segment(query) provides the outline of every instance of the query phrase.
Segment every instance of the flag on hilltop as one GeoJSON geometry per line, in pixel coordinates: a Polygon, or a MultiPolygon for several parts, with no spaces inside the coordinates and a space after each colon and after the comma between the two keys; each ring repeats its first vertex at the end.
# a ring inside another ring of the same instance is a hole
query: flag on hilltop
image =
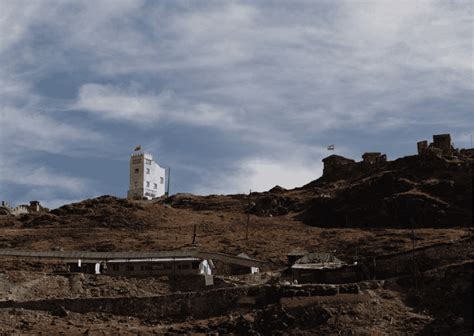
{"type": "Polygon", "coordinates": [[[327,145],[327,150],[335,150],[335,145],[333,144],[328,146],[327,145]]]}
{"type": "Polygon", "coordinates": [[[139,146],[135,147],[134,151],[140,151],[141,149],[141,145],[137,145],[139,146]]]}

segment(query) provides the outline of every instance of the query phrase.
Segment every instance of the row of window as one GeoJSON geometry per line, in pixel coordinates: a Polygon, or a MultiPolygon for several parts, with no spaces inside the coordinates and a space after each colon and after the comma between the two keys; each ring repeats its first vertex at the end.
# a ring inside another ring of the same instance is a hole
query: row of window
{"type": "MultiPolygon", "coordinates": [[[[150,183],[148,180],[146,183],[146,187],[149,188],[150,188],[150,183]]],[[[158,184],[156,183],[152,184],[154,185],[154,189],[157,189],[158,188],[158,184]]],[[[134,184],[135,188],[138,188],[138,182],[135,182],[134,184]]],[[[162,177],[160,183],[163,184],[163,179],[162,177]]]]}
{"type": "MultiPolygon", "coordinates": [[[[140,164],[141,162],[141,158],[136,158],[132,160],[132,163],[135,164],[140,164]]],[[[151,165],[152,161],[153,160],[148,159],[145,159],[145,164],[150,165],[151,165]]]]}
{"type": "MultiPolygon", "coordinates": [[[[132,271],[139,270],[143,271],[164,270],[171,270],[172,268],[172,264],[168,263],[163,264],[145,265],[140,265],[138,269],[138,265],[125,265],[125,270],[128,271],[132,271]]],[[[177,269],[183,270],[190,269],[198,269],[199,267],[199,262],[193,262],[191,265],[187,264],[179,264],[177,265],[177,269]]],[[[120,271],[120,265],[116,264],[113,264],[109,267],[114,271],[120,271]]]]}
{"type": "MultiPolygon", "coordinates": [[[[146,183],[146,187],[150,188],[150,183],[148,180],[146,183]]],[[[154,189],[157,189],[158,186],[157,183],[154,183],[154,189]]]]}
{"type": "MultiPolygon", "coordinates": [[[[139,172],[139,168],[135,168],[134,170],[135,174],[138,174],[139,172]]],[[[146,168],[146,174],[150,174],[150,168],[146,168]]]]}
{"type": "MultiPolygon", "coordinates": [[[[134,174],[138,174],[139,172],[139,168],[135,168],[134,172],[136,173],[134,174]]],[[[160,177],[160,183],[163,184],[164,182],[164,178],[162,177],[160,177]]],[[[150,174],[150,168],[146,168],[146,174],[150,174]]]]}

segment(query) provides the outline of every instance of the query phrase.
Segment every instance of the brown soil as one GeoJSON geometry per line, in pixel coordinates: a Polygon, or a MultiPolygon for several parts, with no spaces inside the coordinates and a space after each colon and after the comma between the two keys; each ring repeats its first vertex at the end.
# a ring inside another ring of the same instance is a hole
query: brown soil
{"type": "MultiPolygon", "coordinates": [[[[60,318],[53,312],[13,308],[0,308],[0,332],[84,334],[136,333],[223,332],[238,334],[336,334],[353,335],[404,334],[440,332],[470,333],[472,326],[472,307],[464,298],[472,298],[472,270],[473,248],[469,230],[472,220],[472,157],[424,157],[414,156],[376,165],[358,164],[349,174],[325,176],[301,188],[290,190],[276,187],[267,192],[248,195],[221,195],[201,196],[181,194],[153,201],[133,201],[107,196],[67,205],[53,211],[14,217],[8,215],[0,216],[0,248],[24,250],[68,250],[113,251],[164,250],[191,246],[194,225],[197,229],[197,244],[201,249],[232,254],[244,252],[250,256],[268,262],[263,271],[283,271],[286,266],[286,254],[296,248],[317,252],[332,251],[341,259],[350,262],[356,259],[370,264],[374,257],[378,260],[373,273],[378,279],[391,279],[385,288],[364,289],[358,294],[339,294],[333,297],[289,298],[268,305],[234,309],[222,315],[182,322],[163,320],[159,322],[101,312],[82,313],[67,311],[60,318]],[[459,303],[455,306],[441,304],[447,301],[459,303]],[[411,255],[414,242],[416,251],[411,255]]],[[[2,258],[0,266],[0,300],[17,302],[58,298],[104,298],[151,297],[184,291],[185,287],[173,286],[168,279],[113,278],[106,276],[60,274],[62,267],[59,263],[46,263],[40,260],[15,260],[2,258]]],[[[243,277],[233,283],[253,283],[243,277]]],[[[276,280],[271,274],[259,283],[276,280]]]]}

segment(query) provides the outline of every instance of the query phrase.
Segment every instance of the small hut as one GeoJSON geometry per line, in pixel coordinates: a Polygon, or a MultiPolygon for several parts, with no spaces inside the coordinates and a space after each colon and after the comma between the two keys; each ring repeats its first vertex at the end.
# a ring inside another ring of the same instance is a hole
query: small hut
{"type": "Polygon", "coordinates": [[[324,164],[323,176],[324,175],[329,175],[336,172],[342,168],[355,164],[355,161],[351,159],[346,158],[342,156],[336,155],[335,154],[327,157],[322,160],[324,164]]]}
{"type": "Polygon", "coordinates": [[[346,283],[355,282],[360,280],[359,268],[357,264],[348,264],[335,257],[332,253],[310,253],[297,260],[291,268],[292,270],[293,279],[298,281],[298,283],[327,283],[331,284],[340,283],[346,283]]]}

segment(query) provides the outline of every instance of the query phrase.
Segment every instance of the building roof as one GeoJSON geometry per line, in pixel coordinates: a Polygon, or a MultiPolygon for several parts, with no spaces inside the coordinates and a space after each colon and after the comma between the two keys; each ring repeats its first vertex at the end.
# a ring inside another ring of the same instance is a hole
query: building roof
{"type": "Polygon", "coordinates": [[[451,137],[449,133],[447,134],[441,134],[433,135],[433,139],[447,139],[451,137]]]}
{"type": "Polygon", "coordinates": [[[314,263],[311,263],[307,264],[295,264],[290,268],[295,269],[318,269],[322,270],[327,269],[337,269],[346,266],[346,264],[332,264],[314,263]]]}
{"type": "MultiPolygon", "coordinates": [[[[201,258],[189,257],[177,257],[175,258],[156,258],[134,259],[110,259],[106,260],[100,259],[80,259],[82,264],[100,263],[105,261],[107,264],[120,263],[140,263],[147,262],[145,263],[154,262],[160,263],[163,262],[170,262],[193,261],[201,261],[201,258]]],[[[61,260],[65,263],[70,263],[77,264],[79,259],[65,259],[67,258],[61,260]]]]}
{"type": "Polygon", "coordinates": [[[160,251],[138,252],[140,251],[124,252],[101,252],[79,251],[24,251],[5,249],[0,249],[0,257],[37,258],[71,260],[76,260],[80,259],[86,262],[89,260],[97,260],[109,262],[113,260],[142,260],[146,261],[150,259],[159,258],[188,258],[211,259],[218,260],[225,263],[234,264],[250,267],[261,267],[265,262],[249,257],[245,258],[237,256],[227,255],[222,253],[210,252],[195,250],[182,250],[160,251]]]}
{"type": "Polygon", "coordinates": [[[334,161],[336,161],[348,163],[352,163],[356,162],[352,159],[346,158],[342,156],[334,154],[322,159],[323,162],[334,161]]]}
{"type": "Polygon", "coordinates": [[[186,261],[198,261],[202,260],[200,258],[192,257],[179,257],[175,258],[158,258],[138,259],[117,259],[109,260],[108,263],[129,263],[148,262],[165,262],[186,261]]]}
{"type": "Polygon", "coordinates": [[[297,269],[333,269],[342,267],[348,264],[335,257],[332,253],[318,252],[310,253],[305,255],[301,258],[296,261],[292,268],[297,269]]]}
{"type": "Polygon", "coordinates": [[[342,261],[329,252],[312,252],[314,253],[309,253],[305,255],[301,258],[296,261],[296,263],[300,264],[315,263],[315,262],[320,263],[343,263],[342,261]]]}
{"type": "Polygon", "coordinates": [[[367,156],[379,156],[383,154],[380,152],[365,152],[362,156],[363,158],[367,156]]]}

